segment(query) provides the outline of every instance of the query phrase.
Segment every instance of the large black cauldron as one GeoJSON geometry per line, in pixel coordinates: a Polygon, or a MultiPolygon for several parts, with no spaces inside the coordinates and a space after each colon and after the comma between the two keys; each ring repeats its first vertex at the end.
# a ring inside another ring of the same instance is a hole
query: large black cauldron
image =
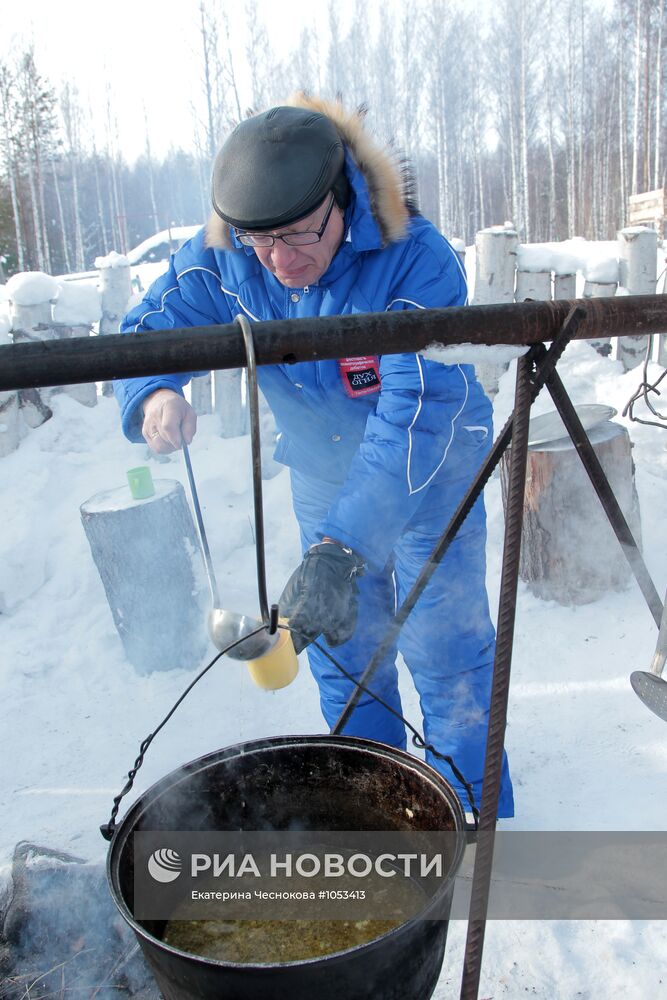
{"type": "Polygon", "coordinates": [[[464,816],[454,791],[434,769],[405,752],[372,741],[345,737],[272,737],[213,752],[174,771],[153,786],[130,809],[118,827],[110,847],[107,868],[112,895],[123,917],[131,925],[166,1000],[428,1000],[435,988],[443,961],[454,878],[464,850],[464,816]],[[276,829],[288,829],[295,816],[304,819],[311,830],[441,830],[458,832],[457,847],[451,868],[424,913],[435,907],[442,920],[412,919],[370,943],[323,958],[276,965],[238,965],[186,954],[161,942],[164,922],[152,921],[137,922],[133,917],[134,833],[143,830],[265,830],[268,822],[276,829]]]}

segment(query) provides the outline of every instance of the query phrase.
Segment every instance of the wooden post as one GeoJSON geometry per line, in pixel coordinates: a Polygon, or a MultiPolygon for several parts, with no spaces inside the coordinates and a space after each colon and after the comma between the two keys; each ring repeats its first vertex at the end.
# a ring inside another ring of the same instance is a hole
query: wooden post
{"type": "Polygon", "coordinates": [[[55,334],[53,330],[52,311],[52,298],[40,302],[30,303],[21,303],[10,299],[10,312],[12,328],[15,341],[41,339],[55,339],[55,334]]]}
{"type": "MultiPolygon", "coordinates": [[[[609,590],[623,590],[629,582],[630,570],[574,446],[568,436],[560,440],[529,447],[521,552],[520,575],[535,596],[565,605],[585,604],[597,599],[609,590]]],[[[623,426],[607,421],[588,432],[591,441],[637,542],[641,546],[641,524],[629,435],[623,426]]],[[[507,496],[507,462],[503,459],[501,474],[504,504],[507,496]]]]}
{"type": "Polygon", "coordinates": [[[474,292],[474,304],[514,302],[516,259],[518,248],[518,238],[516,230],[497,226],[482,230],[477,233],[475,241],[476,255],[476,268],[474,292]]]}
{"type": "Polygon", "coordinates": [[[130,265],[126,258],[116,253],[112,253],[102,258],[97,258],[95,263],[99,272],[99,287],[101,298],[101,315],[99,327],[99,335],[115,334],[119,333],[119,324],[127,310],[131,295],[131,272],[130,265]]]}
{"type": "Polygon", "coordinates": [[[212,396],[212,384],[211,373],[193,378],[190,383],[191,404],[198,416],[213,413],[212,396]]]}
{"type": "MultiPolygon", "coordinates": [[[[97,405],[97,386],[95,382],[66,385],[53,390],[54,393],[62,391],[82,405],[92,407],[97,405]]],[[[56,323],[53,330],[59,338],[65,339],[91,336],[92,328],[89,324],[73,325],[56,323]]]]}
{"type": "MultiPolygon", "coordinates": [[[[476,260],[476,269],[473,301],[475,305],[514,302],[515,275],[518,246],[518,236],[513,228],[497,226],[478,231],[475,238],[476,260]]],[[[507,370],[508,364],[478,363],[476,367],[477,376],[487,394],[493,398],[497,392],[499,377],[507,370]]]]}
{"type": "Polygon", "coordinates": [[[667,369],[667,334],[660,334],[659,337],[658,359],[658,364],[667,369]]]}
{"type": "MultiPolygon", "coordinates": [[[[0,459],[16,449],[20,441],[20,419],[18,393],[14,390],[0,392],[0,459]]],[[[0,319],[0,345],[8,345],[13,342],[9,332],[9,327],[0,319]]]]}
{"type": "Polygon", "coordinates": [[[246,434],[248,429],[245,399],[244,369],[230,369],[214,372],[215,410],[220,416],[221,436],[225,438],[240,436],[246,434]]]}
{"type": "Polygon", "coordinates": [[[466,250],[465,241],[459,238],[453,237],[448,241],[456,253],[465,270],[465,260],[466,250]]]}
{"type": "MultiPolygon", "coordinates": [[[[35,279],[26,284],[26,274],[14,275],[7,285],[10,308],[10,319],[14,342],[57,339],[53,325],[52,308],[58,289],[57,282],[49,276],[35,272],[35,279]]],[[[18,402],[21,415],[26,426],[30,428],[37,428],[53,415],[48,403],[53,391],[47,388],[21,390],[18,395],[18,402]]]]}
{"type": "MultiPolygon", "coordinates": [[[[584,285],[583,298],[606,297],[610,297],[615,295],[617,287],[617,282],[610,283],[586,280],[584,285]]],[[[611,338],[607,337],[588,341],[590,344],[599,354],[606,357],[610,356],[612,351],[611,338]]]]}
{"type": "MultiPolygon", "coordinates": [[[[101,315],[99,325],[99,335],[115,334],[119,333],[119,325],[128,308],[132,292],[130,264],[125,257],[114,251],[104,257],[99,257],[94,261],[99,273],[98,283],[101,299],[101,315]]],[[[113,384],[108,380],[102,384],[102,395],[107,396],[113,395],[113,384]]]]}
{"type": "Polygon", "coordinates": [[[21,433],[20,417],[18,393],[14,391],[0,392],[0,458],[9,454],[17,448],[20,441],[21,433]]]}
{"type": "Polygon", "coordinates": [[[552,297],[551,271],[532,271],[517,269],[517,278],[515,299],[518,303],[529,299],[540,301],[550,301],[552,297]]]}
{"type": "Polygon", "coordinates": [[[192,669],[200,663],[207,646],[206,617],[210,608],[197,536],[183,487],[174,480],[155,480],[155,495],[143,500],[133,499],[128,485],[97,494],[82,504],[80,510],[83,527],[104,587],[114,621],[129,660],[140,673],[173,669],[192,669]]]}
{"type": "MultiPolygon", "coordinates": [[[[655,294],[657,273],[657,234],[655,230],[641,227],[629,227],[618,232],[619,252],[619,283],[631,294],[655,294]]],[[[618,338],[618,359],[621,360],[626,371],[642,364],[648,347],[648,337],[644,335],[618,338]]]]}
{"type": "MultiPolygon", "coordinates": [[[[662,367],[667,368],[667,332],[658,335],[657,361],[662,367]]],[[[661,295],[667,295],[667,253],[663,253],[663,257],[662,264],[666,266],[663,270],[661,295]]],[[[667,239],[663,244],[663,251],[667,251],[667,239]]]]}
{"type": "Polygon", "coordinates": [[[562,274],[554,273],[554,300],[573,300],[576,296],[576,274],[566,273],[568,274],[562,274]]]}

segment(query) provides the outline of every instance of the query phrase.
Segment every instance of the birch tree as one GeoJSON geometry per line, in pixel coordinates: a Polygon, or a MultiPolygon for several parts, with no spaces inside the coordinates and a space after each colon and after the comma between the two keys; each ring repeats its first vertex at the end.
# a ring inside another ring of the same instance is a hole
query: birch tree
{"type": "Polygon", "coordinates": [[[78,92],[74,84],[66,83],[61,92],[59,106],[63,127],[65,155],[69,168],[71,183],[72,198],[71,211],[74,239],[74,267],[76,271],[84,271],[84,255],[81,210],[79,195],[79,162],[82,158],[81,129],[81,113],[78,96],[78,92]]]}
{"type": "Polygon", "coordinates": [[[10,196],[15,236],[18,268],[21,272],[25,269],[26,253],[18,193],[18,161],[17,138],[15,119],[16,103],[14,74],[6,64],[0,64],[0,147],[2,151],[4,170],[8,185],[10,196]]]}
{"type": "Polygon", "coordinates": [[[18,111],[20,118],[20,165],[27,173],[36,263],[39,269],[47,272],[51,270],[49,241],[47,229],[44,196],[45,190],[44,161],[52,147],[55,130],[54,109],[56,101],[55,94],[37,71],[33,50],[30,46],[20,59],[17,75],[18,111]]]}

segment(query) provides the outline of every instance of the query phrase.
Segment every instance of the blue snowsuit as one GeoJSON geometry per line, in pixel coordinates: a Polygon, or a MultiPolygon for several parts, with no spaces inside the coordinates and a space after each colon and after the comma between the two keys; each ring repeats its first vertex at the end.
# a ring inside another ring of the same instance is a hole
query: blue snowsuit
{"type": "MultiPolygon", "coordinates": [[[[380,356],[381,385],[377,393],[351,398],[346,394],[337,360],[259,367],[259,384],[273,412],[279,433],[275,458],[290,467],[293,499],[304,551],[325,535],[339,540],[364,558],[368,570],[359,580],[359,625],[350,641],[332,651],[350,673],[359,677],[385,632],[388,621],[407,594],[482,461],[491,442],[491,406],[469,365],[446,365],[413,353],[380,356]]],[[[129,313],[120,328],[125,332],[230,323],[239,312],[253,321],[462,305],[467,299],[465,276],[457,255],[430,222],[412,214],[404,238],[385,244],[370,202],[369,184],[348,147],[345,164],[352,195],[345,215],[345,238],[317,285],[299,289],[286,288],[232,235],[232,249],[207,248],[204,229],[173,255],[168,272],[151,286],[143,302],[129,313]]],[[[405,625],[397,643],[419,692],[426,740],[453,758],[480,800],[495,638],[485,590],[485,511],[480,498],[405,625]]],[[[122,380],[115,385],[124,431],[131,441],[141,441],[141,401],[161,386],[181,392],[189,374],[122,380]]],[[[344,731],[402,747],[406,745],[404,724],[365,694],[344,731]]],[[[310,647],[309,662],[319,687],[324,718],[333,725],[353,687],[323,655],[310,647]]],[[[375,675],[371,688],[400,712],[394,650],[375,675]]],[[[499,816],[513,816],[512,787],[505,759],[499,816]]],[[[444,763],[429,759],[454,786],[467,810],[467,797],[444,763]]]]}

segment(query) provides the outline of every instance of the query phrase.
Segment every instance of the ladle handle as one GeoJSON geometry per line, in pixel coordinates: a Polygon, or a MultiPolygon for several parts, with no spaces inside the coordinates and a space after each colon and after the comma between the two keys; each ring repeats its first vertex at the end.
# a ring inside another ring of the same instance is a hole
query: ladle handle
{"type": "Polygon", "coordinates": [[[252,457],[253,487],[256,552],[258,595],[262,621],[266,624],[270,621],[266,583],[264,525],[263,512],[260,421],[255,351],[250,324],[246,316],[239,314],[234,319],[241,329],[246,353],[248,382],[248,400],[250,416],[250,430],[252,457]]]}
{"type": "Polygon", "coordinates": [[[661,621],[655,653],[650,668],[650,672],[660,677],[663,672],[667,655],[667,594],[666,594],[662,612],[661,621]]]}
{"type": "Polygon", "coordinates": [[[182,446],[190,490],[206,569],[211,596],[213,608],[220,608],[219,594],[206,534],[193,473],[188,446],[184,441],[182,446]]]}

